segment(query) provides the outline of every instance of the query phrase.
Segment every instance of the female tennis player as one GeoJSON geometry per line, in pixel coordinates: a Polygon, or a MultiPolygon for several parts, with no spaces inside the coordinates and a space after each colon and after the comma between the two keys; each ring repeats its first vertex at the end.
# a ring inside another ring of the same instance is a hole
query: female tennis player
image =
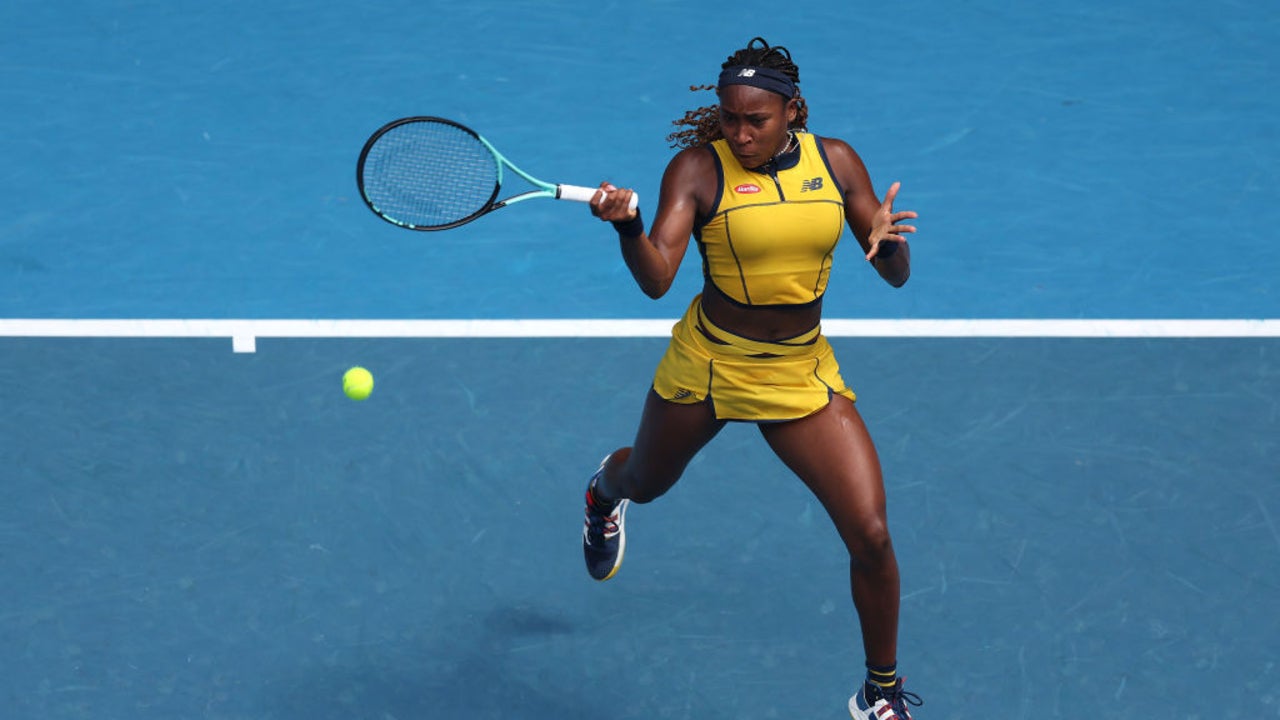
{"type": "Polygon", "coordinates": [[[807,107],[798,90],[799,73],[788,50],[755,38],[724,62],[715,88],[719,104],[688,112],[668,139],[681,148],[664,171],[656,216],[648,232],[638,211],[628,209],[631,190],[604,183],[592,202],[592,214],[615,225],[626,264],[644,293],[657,299],[669,289],[693,236],[702,255],[703,287],[675,327],[645,403],[634,445],[611,452],[591,477],[586,493],[585,558],[591,576],[602,581],[617,573],[625,550],[625,514],[629,502],[648,503],[672,488],[696,453],[730,421],[755,422],[772,450],[809,487],[831,517],[849,553],[853,602],[859,616],[868,673],[847,706],[854,720],[911,720],[907,705],[921,703],[897,675],[897,641],[900,595],[899,573],[887,521],[885,492],[877,453],[819,323],[835,250],[846,224],[854,233],[872,267],[894,288],[903,285],[909,277],[909,249],[904,236],[917,228],[902,223],[918,214],[893,208],[899,185],[895,183],[878,199],[861,158],[846,142],[806,132],[807,107]]]}

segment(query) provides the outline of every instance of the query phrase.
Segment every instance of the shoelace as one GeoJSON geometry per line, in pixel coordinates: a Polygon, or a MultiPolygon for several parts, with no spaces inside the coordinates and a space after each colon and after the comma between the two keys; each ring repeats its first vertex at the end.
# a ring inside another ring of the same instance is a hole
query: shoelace
{"type": "Polygon", "coordinates": [[[604,513],[597,507],[588,490],[586,501],[586,519],[589,535],[603,539],[610,534],[616,534],[618,530],[616,511],[616,504],[608,513],[604,513]]]}
{"type": "Polygon", "coordinates": [[[870,705],[874,706],[877,701],[884,700],[888,705],[888,709],[892,711],[892,717],[901,720],[907,720],[911,717],[906,705],[921,706],[923,702],[919,695],[904,690],[901,679],[891,689],[875,686],[870,693],[865,689],[871,685],[864,686],[863,694],[870,705]]]}
{"type": "Polygon", "coordinates": [[[923,705],[923,701],[920,696],[912,692],[903,690],[901,683],[883,696],[889,702],[890,706],[894,710],[895,714],[903,713],[903,717],[909,717],[910,713],[906,706],[908,704],[919,707],[923,705]]]}

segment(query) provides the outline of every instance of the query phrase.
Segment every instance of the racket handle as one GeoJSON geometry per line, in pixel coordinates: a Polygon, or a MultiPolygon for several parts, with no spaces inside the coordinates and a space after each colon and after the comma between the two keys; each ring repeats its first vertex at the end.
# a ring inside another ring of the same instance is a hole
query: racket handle
{"type": "MultiPolygon", "coordinates": [[[[557,186],[557,199],[568,200],[579,202],[589,203],[595,195],[599,188],[562,184],[557,186]]],[[[639,199],[638,194],[633,192],[629,205],[629,210],[635,210],[638,206],[639,199]]]]}

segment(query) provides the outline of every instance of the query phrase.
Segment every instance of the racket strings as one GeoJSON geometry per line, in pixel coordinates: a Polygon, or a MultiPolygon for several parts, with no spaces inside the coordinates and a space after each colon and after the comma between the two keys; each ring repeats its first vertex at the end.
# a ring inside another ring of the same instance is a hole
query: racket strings
{"type": "Polygon", "coordinates": [[[456,223],[484,209],[496,196],[499,185],[499,166],[492,153],[476,136],[451,124],[436,122],[410,122],[391,128],[370,147],[363,169],[364,191],[368,200],[380,214],[396,222],[415,227],[435,227],[456,223]]]}

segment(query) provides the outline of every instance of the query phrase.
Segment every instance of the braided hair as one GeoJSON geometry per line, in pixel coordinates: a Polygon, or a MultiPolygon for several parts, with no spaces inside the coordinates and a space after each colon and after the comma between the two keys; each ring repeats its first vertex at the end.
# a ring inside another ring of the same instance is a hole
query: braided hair
{"type": "MultiPolygon", "coordinates": [[[[719,104],[714,104],[688,111],[672,124],[682,129],[673,132],[665,138],[676,148],[689,148],[709,143],[722,137],[719,119],[719,104]]],[[[721,67],[746,66],[770,68],[784,73],[795,83],[799,84],[799,69],[792,60],[788,49],[781,46],[770,46],[762,37],[755,37],[743,48],[731,54],[721,67]]],[[[797,116],[789,128],[802,130],[807,127],[808,111],[806,101],[796,92],[797,116]]],[[[716,85],[697,85],[689,87],[691,91],[716,90],[716,85]]]]}

